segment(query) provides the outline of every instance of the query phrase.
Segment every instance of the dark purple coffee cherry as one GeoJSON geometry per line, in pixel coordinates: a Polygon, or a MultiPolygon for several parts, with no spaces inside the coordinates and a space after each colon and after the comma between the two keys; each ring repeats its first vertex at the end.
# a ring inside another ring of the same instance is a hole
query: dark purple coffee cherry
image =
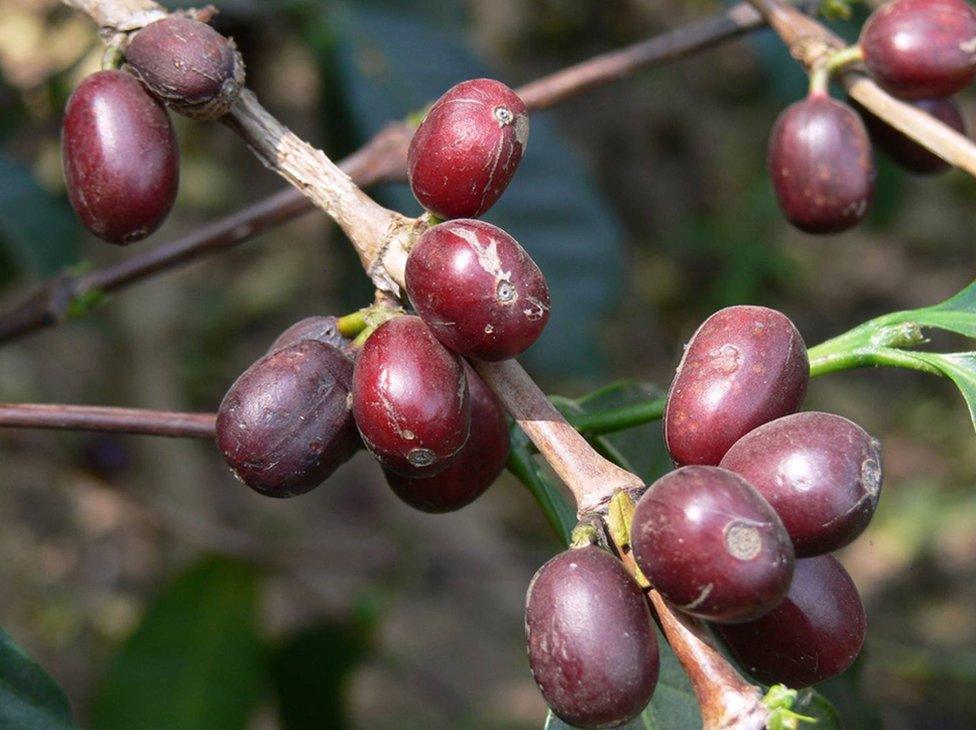
{"type": "Polygon", "coordinates": [[[589,546],[560,553],[539,569],[529,586],[526,607],[526,631],[530,666],[539,689],[554,713],[564,721],[578,728],[604,728],[621,724],[637,716],[649,702],[656,686],[659,669],[658,646],[645,596],[617,559],[598,547],[589,546]]]}
{"type": "Polygon", "coordinates": [[[136,33],[125,52],[125,58],[130,70],[142,81],[151,92],[180,114],[199,119],[212,119],[224,115],[237,99],[245,79],[244,64],[235,44],[206,24],[182,15],[173,15],[152,23],[136,33]]]}
{"type": "Polygon", "coordinates": [[[683,612],[717,622],[739,622],[754,619],[775,607],[787,593],[793,572],[794,552],[785,528],[773,509],[751,485],[732,472],[714,466],[690,466],[681,468],[658,479],[638,501],[632,522],[631,536],[634,558],[649,581],[663,596],[683,612]]]}
{"type": "Polygon", "coordinates": [[[524,104],[514,91],[500,82],[489,79],[476,79],[463,82],[449,89],[431,108],[412,139],[408,155],[408,173],[413,193],[424,208],[444,219],[478,217],[487,211],[498,199],[507,187],[521,160],[528,139],[529,123],[524,104]]]}
{"type": "Polygon", "coordinates": [[[129,74],[116,70],[93,73],[80,83],[68,101],[62,126],[61,151],[68,197],[81,222],[95,235],[108,242],[125,245],[145,238],[160,226],[172,208],[177,192],[179,176],[179,156],[173,129],[165,109],[129,74]]]}
{"type": "Polygon", "coordinates": [[[859,41],[866,65],[879,84],[892,94],[907,99],[914,99],[950,96],[967,87],[976,75],[976,12],[965,0],[892,0],[874,11],[863,26],[859,41]]]}
{"type": "Polygon", "coordinates": [[[802,403],[809,379],[809,366],[805,344],[790,319],[775,310],[754,306],[734,306],[716,312],[702,324],[687,345],[670,390],[664,418],[664,434],[667,447],[676,465],[698,464],[717,465],[734,442],[761,424],[796,411],[802,403]]]}
{"type": "Polygon", "coordinates": [[[721,466],[737,473],[757,489],[780,516],[792,540],[797,556],[809,557],[834,551],[850,543],[864,531],[874,514],[880,495],[882,480],[880,444],[855,423],[836,415],[817,412],[805,412],[787,416],[758,427],[735,443],[722,460],[721,466]]]}
{"type": "Polygon", "coordinates": [[[461,359],[442,345],[418,316],[400,316],[383,323],[366,340],[356,364],[353,382],[353,407],[356,423],[365,444],[385,468],[406,476],[433,475],[445,469],[458,454],[468,439],[470,424],[470,399],[461,359]]]}
{"type": "MultiPolygon", "coordinates": [[[[950,164],[886,122],[862,106],[851,100],[852,105],[862,117],[872,142],[899,166],[910,172],[921,175],[941,174],[950,168],[950,164]]],[[[936,98],[934,99],[922,99],[906,102],[932,116],[961,134],[966,134],[965,124],[958,106],[952,98],[936,98]]]]}
{"type": "Polygon", "coordinates": [[[323,482],[361,446],[348,402],[354,366],[339,350],[322,342],[304,340],[264,356],[244,372],[225,395],[217,415],[217,445],[236,476],[254,490],[271,497],[292,497],[306,492],[323,482]]]}
{"type": "Polygon", "coordinates": [[[307,339],[319,341],[330,345],[347,354],[351,341],[341,335],[338,329],[338,318],[334,316],[312,316],[299,321],[280,334],[268,349],[269,353],[307,339]]]}
{"type": "Polygon", "coordinates": [[[409,477],[386,471],[386,478],[394,493],[404,502],[420,510],[433,513],[455,511],[474,501],[491,486],[505,467],[509,450],[509,434],[508,423],[503,407],[495,395],[465,361],[464,366],[468,387],[471,417],[470,434],[468,440],[454,460],[440,473],[426,477],[409,477]]]}
{"type": "Polygon", "coordinates": [[[548,321],[550,306],[549,290],[544,277],[536,264],[518,242],[498,227],[476,220],[465,219],[450,221],[431,228],[422,235],[411,250],[406,263],[405,280],[407,291],[416,310],[443,344],[462,355],[482,360],[497,361],[517,356],[535,342],[548,321]]]}
{"type": "Polygon", "coordinates": [[[780,208],[791,223],[805,232],[818,234],[835,233],[851,228],[864,218],[873,199],[876,173],[869,139],[864,125],[859,116],[849,106],[823,95],[814,95],[793,104],[781,113],[772,130],[768,146],[767,165],[780,208]]]}
{"type": "Polygon", "coordinates": [[[841,564],[833,556],[825,555],[796,561],[793,580],[786,598],[772,611],[752,622],[730,625],[716,625],[715,629],[724,641],[739,664],[758,681],[769,685],[781,683],[796,689],[806,687],[838,675],[850,666],[861,650],[867,627],[866,615],[855,585],[841,564]]]}

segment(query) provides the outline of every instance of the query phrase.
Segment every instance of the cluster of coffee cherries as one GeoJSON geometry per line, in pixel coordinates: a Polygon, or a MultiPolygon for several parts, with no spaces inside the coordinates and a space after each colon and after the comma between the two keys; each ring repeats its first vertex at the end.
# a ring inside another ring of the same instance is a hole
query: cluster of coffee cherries
{"type": "Polygon", "coordinates": [[[363,445],[381,463],[392,490],[406,503],[429,512],[453,511],[473,501],[491,485],[506,463],[509,441],[508,424],[501,404],[467,361],[498,361],[516,357],[536,340],[549,320],[550,296],[544,276],[525,250],[504,230],[476,218],[488,210],[507,187],[522,157],[529,129],[525,106],[512,89],[492,79],[475,79],[453,86],[431,108],[412,139],[408,159],[411,187],[433,223],[413,243],[405,265],[405,288],[416,315],[397,310],[371,310],[382,321],[358,333],[354,343],[342,337],[342,320],[316,316],[291,327],[234,383],[219,406],[216,442],[232,470],[245,484],[270,497],[301,495],[322,482],[363,445]]]}
{"type": "MultiPolygon", "coordinates": [[[[873,200],[876,172],[872,154],[872,143],[903,168],[916,174],[934,174],[948,170],[949,164],[854,101],[849,105],[829,97],[826,78],[814,71],[809,97],[788,107],[777,120],[770,136],[767,162],[777,200],[787,219],[802,231],[820,234],[843,232],[863,220],[873,200]]],[[[891,0],[873,12],[862,28],[858,45],[840,53],[852,61],[862,61],[875,81],[889,93],[920,109],[959,133],[965,133],[964,122],[952,95],[968,87],[976,76],[976,11],[964,0],[891,0]]]]}
{"type": "MultiPolygon", "coordinates": [[[[675,609],[707,621],[743,669],[760,682],[803,688],[843,672],[859,654],[867,627],[864,609],[852,580],[831,553],[853,541],[866,528],[878,503],[882,479],[879,443],[857,425],[839,415],[800,411],[810,377],[805,345],[793,322],[777,311],[757,306],[736,306],[718,311],[704,322],[688,344],[670,390],[664,420],[665,443],[677,468],[656,481],[638,498],[630,526],[631,554],[644,577],[675,609]]],[[[611,554],[592,544],[559,554],[538,571],[527,593],[526,623],[530,661],[537,684],[557,716],[580,728],[612,726],[633,719],[649,702],[657,681],[658,657],[652,617],[638,584],[611,554]]]]}
{"type": "Polygon", "coordinates": [[[173,15],[150,24],[134,34],[124,50],[125,66],[121,69],[106,69],[87,76],[72,93],[65,111],[61,137],[63,166],[68,197],[79,219],[95,236],[114,244],[125,245],[146,238],[164,222],[175,201],[179,179],[179,154],[172,124],[164,104],[191,118],[211,119],[224,115],[238,97],[244,82],[244,65],[234,43],[203,23],[184,15],[173,15]]]}

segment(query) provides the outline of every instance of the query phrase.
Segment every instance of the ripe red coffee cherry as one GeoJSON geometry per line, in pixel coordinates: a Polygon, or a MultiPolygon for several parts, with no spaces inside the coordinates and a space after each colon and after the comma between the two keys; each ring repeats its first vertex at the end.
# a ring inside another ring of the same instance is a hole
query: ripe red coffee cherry
{"type": "Polygon", "coordinates": [[[782,683],[792,688],[803,688],[836,676],[848,668],[860,652],[865,636],[867,623],[864,608],[853,581],[838,561],[830,555],[796,561],[793,580],[786,598],[773,610],[755,621],[732,625],[715,625],[716,629],[739,664],[755,678],[766,684],[782,683]]]}
{"type": "Polygon", "coordinates": [[[632,522],[631,537],[635,560],[652,585],[677,608],[687,613],[717,622],[738,622],[754,619],[775,607],[786,594],[792,577],[794,558],[793,548],[783,525],[773,509],[751,485],[732,472],[714,466],[691,466],[681,468],[658,479],[638,501],[632,522]]]}
{"type": "Polygon", "coordinates": [[[454,220],[435,226],[424,233],[412,248],[406,263],[405,280],[407,291],[416,310],[442,343],[460,354],[478,359],[495,361],[515,357],[534,343],[548,322],[550,305],[549,291],[544,276],[529,255],[512,237],[498,227],[477,220],[454,220]]]}
{"type": "Polygon", "coordinates": [[[722,460],[721,466],[742,475],[771,504],[782,520],[792,540],[797,556],[809,557],[834,551],[848,544],[861,534],[871,520],[879,500],[882,482],[880,444],[855,423],[837,415],[815,412],[805,412],[786,416],[759,427],[735,443],[722,460]]]}
{"type": "Polygon", "coordinates": [[[181,15],[173,15],[152,23],[136,33],[125,52],[126,61],[130,69],[146,86],[150,91],[178,112],[190,117],[201,119],[213,119],[226,113],[236,100],[244,83],[244,64],[235,44],[206,24],[181,15]]]}
{"type": "MultiPolygon", "coordinates": [[[[864,121],[872,142],[897,164],[909,172],[921,175],[938,174],[946,171],[951,167],[948,163],[859,104],[852,102],[852,106],[858,111],[864,121]]],[[[965,125],[958,106],[952,98],[936,98],[911,101],[907,102],[925,112],[962,134],[966,134],[965,125]]]]}
{"type": "Polygon", "coordinates": [[[80,83],[68,101],[62,126],[61,151],[68,197],[81,222],[96,236],[111,243],[128,244],[145,238],[160,226],[172,208],[177,193],[179,174],[179,156],[173,129],[165,109],[129,74],[116,70],[93,73],[80,83]]]}
{"type": "Polygon", "coordinates": [[[805,345],[798,331],[789,319],[777,311],[758,306],[734,306],[716,312],[703,323],[688,344],[670,389],[664,417],[664,434],[667,447],[676,465],[698,464],[717,465],[734,442],[761,424],[796,411],[802,403],[809,379],[809,365],[805,345]]]}
{"type": "Polygon", "coordinates": [[[528,139],[529,123],[524,104],[514,91],[502,83],[489,79],[476,79],[463,82],[449,89],[431,108],[412,139],[408,155],[408,174],[414,195],[425,208],[444,219],[481,216],[494,204],[507,187],[522,157],[528,139]]]}
{"type": "Polygon", "coordinates": [[[879,83],[892,94],[907,99],[914,99],[949,96],[967,87],[976,75],[976,13],[965,0],[892,0],[874,11],[863,26],[859,41],[866,65],[879,83]]]}
{"type": "Polygon", "coordinates": [[[658,647],[646,599],[639,587],[616,559],[598,547],[589,546],[560,553],[539,569],[529,586],[526,607],[526,631],[530,666],[537,685],[553,712],[567,723],[580,728],[603,728],[618,725],[638,715],[651,699],[657,682],[659,667],[658,647]]]}
{"type": "Polygon", "coordinates": [[[789,221],[798,228],[809,233],[836,233],[852,227],[864,218],[873,199],[876,173],[867,131],[859,116],[847,105],[823,95],[814,95],[788,107],[778,118],[771,133],[768,149],[767,164],[779,206],[789,221]]]}
{"type": "Polygon", "coordinates": [[[439,342],[418,316],[399,316],[380,325],[364,344],[355,367],[353,383],[353,409],[356,422],[364,442],[385,468],[406,476],[433,475],[445,469],[467,441],[470,427],[470,402],[462,361],[439,342]]]}
{"type": "Polygon", "coordinates": [[[347,349],[352,342],[341,335],[338,329],[338,318],[333,316],[312,316],[299,321],[281,333],[268,349],[269,353],[304,340],[316,340],[333,346],[348,355],[347,349]]]}
{"type": "Polygon", "coordinates": [[[223,399],[217,415],[217,445],[236,476],[254,490],[271,497],[289,497],[304,493],[321,483],[339,466],[351,457],[360,446],[349,402],[353,364],[334,347],[317,341],[305,340],[276,351],[257,361],[240,376],[223,399]]]}
{"type": "Polygon", "coordinates": [[[465,361],[464,366],[468,387],[471,416],[470,434],[468,440],[454,460],[440,473],[427,477],[409,477],[386,471],[386,478],[394,493],[404,502],[423,511],[435,513],[454,511],[472,502],[487,490],[505,467],[509,450],[509,434],[508,423],[501,402],[465,361]]]}

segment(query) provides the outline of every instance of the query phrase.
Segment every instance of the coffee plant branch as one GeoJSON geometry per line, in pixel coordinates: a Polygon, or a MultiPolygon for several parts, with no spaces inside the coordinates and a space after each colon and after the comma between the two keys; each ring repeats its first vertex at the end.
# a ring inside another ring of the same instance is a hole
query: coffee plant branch
{"type": "MultiPolygon", "coordinates": [[[[351,240],[364,267],[378,289],[399,295],[403,288],[405,257],[416,237],[428,224],[426,217],[412,219],[386,209],[371,199],[321,151],[312,147],[291,132],[262,107],[253,93],[245,89],[229,112],[226,123],[239,134],[264,164],[294,185],[335,220],[351,240]]],[[[574,495],[579,517],[590,518],[605,513],[614,494],[642,489],[642,480],[601,456],[577,433],[515,360],[498,363],[476,363],[477,370],[574,495]]],[[[678,659],[691,671],[703,676],[712,668],[699,666],[699,654],[687,649],[701,640],[691,636],[688,643],[679,643],[675,648],[678,659]]],[[[757,723],[704,716],[706,728],[730,727],[755,728],[757,723]]],[[[734,677],[737,684],[745,681],[716,653],[713,658],[725,665],[721,673],[712,673],[717,681],[734,677]]],[[[704,708],[721,700],[713,697],[714,685],[708,685],[709,694],[701,697],[704,708]]],[[[152,3],[139,3],[142,11],[151,10],[152,3]]],[[[660,604],[665,614],[669,613],[666,605],[660,604]]]]}
{"type": "MultiPolygon", "coordinates": [[[[117,263],[81,275],[66,272],[43,283],[0,314],[0,343],[11,341],[39,329],[63,323],[78,314],[77,302],[100,296],[222,250],[229,249],[315,208],[313,202],[296,189],[291,186],[175,240],[136,254],[117,263]]],[[[529,111],[548,109],[568,99],[630,75],[642,69],[686,58],[765,26],[762,16],[744,1],[714,15],[611,52],[601,54],[523,85],[517,90],[529,111]]],[[[406,179],[406,151],[413,130],[404,122],[392,122],[357,152],[338,164],[361,189],[382,182],[406,179]]],[[[110,29],[125,27],[130,17],[158,18],[158,12],[138,5],[141,10],[115,15],[116,7],[92,2],[71,2],[67,4],[91,15],[99,25],[110,29]]],[[[808,12],[817,8],[817,2],[805,0],[799,6],[808,12]]]]}

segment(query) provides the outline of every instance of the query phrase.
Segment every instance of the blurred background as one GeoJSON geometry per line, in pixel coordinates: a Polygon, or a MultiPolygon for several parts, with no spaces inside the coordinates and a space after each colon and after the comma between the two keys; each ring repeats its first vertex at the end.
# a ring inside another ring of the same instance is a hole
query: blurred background
{"type": "MultiPolygon", "coordinates": [[[[546,713],[525,660],[522,614],[527,581],[560,544],[525,489],[507,474],[477,503],[454,515],[424,516],[397,502],[369,457],[358,456],[318,490],[292,501],[267,500],[236,483],[208,442],[2,430],[0,442],[0,624],[63,685],[82,725],[97,728],[540,728],[546,713]]],[[[764,31],[692,58],[638,74],[534,116],[526,159],[504,199],[485,218],[506,228],[534,254],[554,290],[552,325],[524,361],[547,391],[576,398],[614,379],[635,378],[667,388],[683,343],[707,314],[732,303],[762,303],[788,313],[811,345],[883,312],[935,303],[967,285],[976,270],[972,238],[974,181],[956,170],[934,180],[909,177],[880,158],[877,201],[867,223],[844,235],[816,239],[793,230],[778,213],[764,166],[766,135],[780,109],[804,95],[805,78],[772,34],[764,31]]],[[[813,383],[806,407],[842,413],[883,440],[887,474],[881,506],[868,532],[840,556],[862,591],[871,625],[866,649],[855,668],[823,688],[851,727],[976,727],[976,439],[965,406],[950,383],[903,370],[832,374],[813,383]]],[[[714,12],[722,5],[708,0],[277,1],[221,0],[215,26],[235,37],[248,65],[248,83],[279,119],[338,159],[387,122],[416,111],[460,79],[489,74],[512,85],[714,12]]],[[[74,320],[0,348],[0,401],[62,402],[213,411],[233,380],[291,323],[310,314],[346,313],[370,302],[371,290],[347,244],[323,215],[311,213],[235,249],[78,306],[74,320]]],[[[74,84],[99,66],[100,45],[90,21],[51,0],[0,0],[0,302],[15,302],[35,283],[62,270],[87,271],[161,244],[283,187],[226,128],[174,117],[182,154],[180,194],[173,215],[155,236],[126,250],[95,241],[75,221],[64,196],[58,138],[61,113],[74,84]]],[[[627,437],[649,454],[661,454],[660,431],[650,426],[627,437]]],[[[378,190],[386,204],[419,213],[405,186],[378,190]]],[[[976,96],[959,99],[976,129],[976,96]]],[[[853,38],[864,9],[840,29],[853,38]]],[[[940,349],[965,343],[938,339],[940,349]]]]}

